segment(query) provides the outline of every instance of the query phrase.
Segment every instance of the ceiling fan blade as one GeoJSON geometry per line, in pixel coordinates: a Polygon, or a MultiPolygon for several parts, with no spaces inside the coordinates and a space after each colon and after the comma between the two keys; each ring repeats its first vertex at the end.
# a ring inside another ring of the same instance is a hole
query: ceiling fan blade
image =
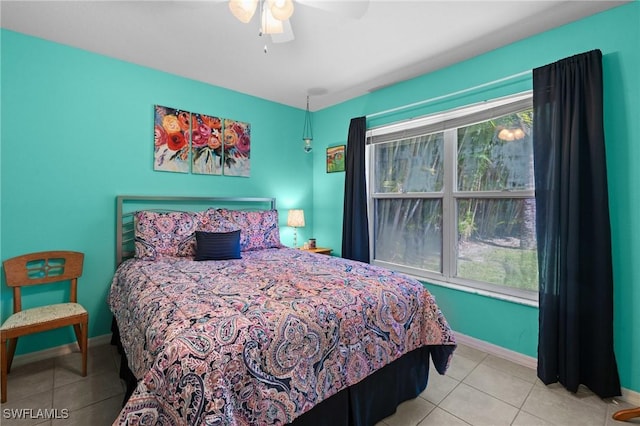
{"type": "Polygon", "coordinates": [[[282,21],[283,25],[283,32],[276,34],[271,34],[271,39],[273,43],[283,43],[291,41],[295,39],[290,21],[291,20],[282,21]]]}
{"type": "Polygon", "coordinates": [[[332,1],[322,0],[296,0],[298,3],[315,8],[346,17],[357,19],[363,17],[367,11],[369,6],[369,0],[332,1]]]}

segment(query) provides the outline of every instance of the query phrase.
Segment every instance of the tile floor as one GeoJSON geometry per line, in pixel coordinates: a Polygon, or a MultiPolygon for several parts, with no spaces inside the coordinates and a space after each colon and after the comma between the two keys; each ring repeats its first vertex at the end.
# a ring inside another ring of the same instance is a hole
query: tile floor
{"type": "MultiPolygon", "coordinates": [[[[492,425],[535,426],[542,425],[583,426],[594,425],[603,426],[640,424],[640,419],[619,423],[611,419],[612,413],[623,408],[631,408],[628,404],[611,400],[603,401],[585,389],[573,395],[557,385],[545,386],[538,380],[533,370],[460,344],[447,375],[441,376],[432,370],[429,386],[419,397],[401,404],[395,414],[379,422],[377,426],[478,425],[492,425]]],[[[3,426],[16,425],[75,425],[90,426],[111,425],[119,412],[124,393],[124,387],[117,374],[119,358],[114,348],[108,345],[90,347],[87,378],[80,377],[80,354],[74,353],[25,365],[15,365],[8,377],[8,403],[2,404],[0,422],[3,426]],[[58,419],[44,420],[43,409],[57,409],[58,419]],[[20,413],[28,419],[14,419],[15,413],[20,413]]]]}

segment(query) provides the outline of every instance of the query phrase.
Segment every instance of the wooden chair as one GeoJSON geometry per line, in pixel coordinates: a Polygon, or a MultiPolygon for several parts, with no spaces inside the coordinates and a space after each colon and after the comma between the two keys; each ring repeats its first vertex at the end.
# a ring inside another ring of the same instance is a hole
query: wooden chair
{"type": "Polygon", "coordinates": [[[13,314],[0,326],[1,388],[1,403],[7,402],[7,375],[10,370],[16,348],[18,337],[30,334],[73,325],[75,334],[82,354],[82,376],[86,376],[87,368],[88,313],[84,307],[77,303],[77,279],[82,275],[84,254],[70,251],[49,251],[27,254],[3,261],[7,286],[13,287],[13,314]],[[23,310],[21,300],[21,287],[26,286],[46,284],[66,281],[70,282],[70,302],[31,308],[23,310]]]}
{"type": "Polygon", "coordinates": [[[625,421],[630,420],[634,418],[640,417],[640,407],[635,408],[620,410],[613,414],[612,417],[615,420],[621,421],[625,421]]]}

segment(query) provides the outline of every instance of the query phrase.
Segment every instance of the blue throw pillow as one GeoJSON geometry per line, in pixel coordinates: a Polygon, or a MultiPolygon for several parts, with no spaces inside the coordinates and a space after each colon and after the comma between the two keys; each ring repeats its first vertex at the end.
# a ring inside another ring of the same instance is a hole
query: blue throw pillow
{"type": "Polygon", "coordinates": [[[218,233],[212,232],[196,231],[196,252],[194,260],[198,261],[209,260],[218,260],[241,259],[240,248],[240,230],[218,233]]]}

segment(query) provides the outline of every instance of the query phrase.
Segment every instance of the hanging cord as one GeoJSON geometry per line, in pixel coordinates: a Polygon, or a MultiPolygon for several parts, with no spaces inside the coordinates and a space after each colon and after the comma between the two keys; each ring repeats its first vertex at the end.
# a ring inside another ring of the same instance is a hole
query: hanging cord
{"type": "Polygon", "coordinates": [[[306,104],[305,118],[303,130],[303,134],[302,139],[308,139],[312,140],[313,138],[312,127],[310,110],[309,105],[309,95],[307,95],[306,104]]]}
{"type": "Polygon", "coordinates": [[[531,73],[533,71],[529,70],[523,72],[499,79],[454,92],[409,104],[386,110],[366,115],[367,118],[372,118],[374,117],[408,109],[451,97],[486,87],[523,76],[531,73]]]}
{"type": "Polygon", "coordinates": [[[265,32],[264,34],[265,29],[263,27],[264,22],[265,24],[264,9],[264,0],[260,0],[258,3],[259,10],[260,14],[259,18],[259,34],[258,32],[259,37],[265,37],[265,42],[263,50],[263,51],[266,55],[268,52],[267,42],[265,32]]]}

